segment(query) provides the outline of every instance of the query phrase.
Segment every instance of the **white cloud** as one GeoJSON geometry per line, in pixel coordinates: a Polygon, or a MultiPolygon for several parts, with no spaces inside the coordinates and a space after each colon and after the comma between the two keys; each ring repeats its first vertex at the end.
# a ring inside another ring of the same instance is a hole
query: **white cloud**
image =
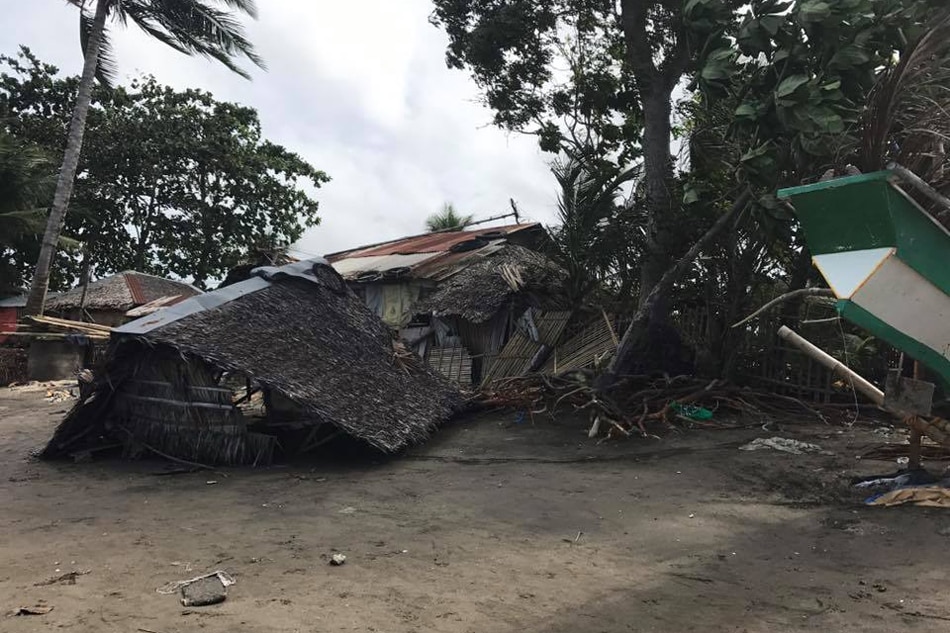
{"type": "MultiPolygon", "coordinates": [[[[446,37],[427,21],[432,6],[428,0],[269,0],[260,3],[260,20],[248,25],[250,36],[267,63],[268,71],[252,70],[253,82],[244,81],[215,62],[187,58],[168,49],[132,28],[114,34],[115,46],[124,77],[146,72],[175,87],[202,87],[220,99],[243,103],[259,110],[266,137],[295,151],[334,179],[316,193],[321,205],[322,224],[308,231],[298,246],[303,253],[325,253],[423,230],[424,218],[449,200],[463,211],[485,217],[509,210],[508,198],[514,198],[532,219],[548,222],[554,218],[555,185],[533,138],[506,134],[489,125],[492,113],[477,103],[477,89],[465,73],[444,67],[446,37]]],[[[75,9],[45,0],[15,3],[5,9],[5,24],[17,26],[0,31],[0,51],[10,54],[20,43],[29,46],[42,60],[57,64],[65,73],[78,74],[81,65],[75,9]]]]}

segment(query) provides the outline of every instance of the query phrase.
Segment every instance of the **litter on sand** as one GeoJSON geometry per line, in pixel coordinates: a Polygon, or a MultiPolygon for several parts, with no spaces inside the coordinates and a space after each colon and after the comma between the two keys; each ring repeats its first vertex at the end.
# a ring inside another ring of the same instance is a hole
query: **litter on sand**
{"type": "Polygon", "coordinates": [[[749,451],[764,450],[775,450],[786,453],[798,455],[805,454],[812,454],[833,455],[833,453],[824,450],[818,445],[787,438],[773,437],[771,438],[758,438],[749,443],[739,447],[739,450],[749,451]]]}
{"type": "Polygon", "coordinates": [[[225,601],[227,594],[227,587],[235,583],[234,579],[226,572],[219,570],[187,580],[168,583],[157,589],[158,593],[167,595],[177,592],[181,592],[181,602],[184,607],[199,606],[205,606],[219,603],[225,601]]]}
{"type": "Polygon", "coordinates": [[[854,487],[860,489],[867,489],[884,488],[891,490],[903,487],[929,485],[937,482],[937,478],[922,468],[913,470],[900,470],[892,474],[867,477],[852,481],[854,487]]]}
{"type": "Polygon", "coordinates": [[[53,577],[41,582],[34,583],[34,586],[48,586],[56,584],[64,584],[75,585],[77,577],[84,575],[89,574],[91,570],[80,570],[69,572],[56,577],[53,577]]]}
{"type": "Polygon", "coordinates": [[[332,555],[330,559],[330,565],[337,566],[343,565],[346,561],[346,556],[342,554],[337,553],[332,555]]]}
{"type": "Polygon", "coordinates": [[[40,615],[44,615],[53,610],[53,607],[42,603],[31,606],[24,606],[16,608],[7,615],[12,616],[21,616],[40,615]]]}
{"type": "Polygon", "coordinates": [[[950,489],[936,486],[928,487],[908,487],[886,492],[866,500],[867,505],[888,507],[897,505],[910,504],[926,507],[950,508],[950,489]]]}

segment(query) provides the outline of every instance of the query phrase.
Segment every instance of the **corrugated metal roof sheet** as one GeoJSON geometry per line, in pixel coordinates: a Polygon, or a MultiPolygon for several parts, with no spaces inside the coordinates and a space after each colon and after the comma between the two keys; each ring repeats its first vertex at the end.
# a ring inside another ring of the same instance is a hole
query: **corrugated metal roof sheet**
{"type": "Polygon", "coordinates": [[[539,224],[531,223],[471,230],[424,234],[393,241],[381,245],[359,248],[329,256],[333,266],[343,277],[352,280],[360,274],[368,272],[380,272],[396,268],[407,267],[411,269],[411,277],[421,279],[444,280],[474,262],[497,251],[505,244],[505,238],[518,232],[538,229],[539,224]],[[487,245],[470,251],[458,252],[450,251],[453,246],[479,237],[491,239],[487,245]]]}
{"type": "Polygon", "coordinates": [[[478,229],[429,233],[403,238],[377,245],[358,248],[328,256],[330,260],[334,262],[353,257],[365,257],[398,254],[435,253],[447,251],[456,244],[488,234],[495,233],[509,235],[522,231],[539,227],[538,222],[528,224],[519,224],[478,229]]]}
{"type": "Polygon", "coordinates": [[[253,269],[251,278],[207,293],[197,295],[114,329],[114,332],[122,334],[142,334],[164,326],[187,316],[217,307],[243,296],[270,286],[272,280],[285,276],[296,277],[317,283],[316,278],[311,272],[316,264],[328,265],[324,258],[314,258],[309,260],[297,261],[278,267],[261,267],[253,269]]]}
{"type": "Polygon", "coordinates": [[[353,278],[362,273],[376,271],[380,272],[395,268],[416,266],[439,255],[438,253],[416,253],[407,255],[398,254],[363,257],[350,257],[334,262],[332,265],[335,270],[347,279],[353,278]]]}

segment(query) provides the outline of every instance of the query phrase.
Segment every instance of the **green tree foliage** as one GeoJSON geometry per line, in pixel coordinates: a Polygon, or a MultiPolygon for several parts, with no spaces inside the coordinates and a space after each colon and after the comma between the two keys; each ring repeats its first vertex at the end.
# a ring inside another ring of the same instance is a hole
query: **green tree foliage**
{"type": "Polygon", "coordinates": [[[19,292],[28,278],[29,268],[18,254],[26,252],[35,257],[39,250],[35,248],[45,224],[45,210],[40,206],[47,202],[53,183],[54,171],[46,156],[37,148],[20,143],[4,129],[0,128],[0,297],[19,292]]]}
{"type": "MultiPolygon", "coordinates": [[[[318,223],[317,205],[310,192],[329,178],[291,151],[264,139],[255,109],[215,100],[211,94],[198,90],[176,91],[147,76],[126,87],[97,87],[90,115],[66,231],[84,242],[99,274],[131,268],[159,275],[193,279],[202,288],[256,251],[287,245],[299,239],[305,229],[318,223]]],[[[16,58],[1,58],[8,70],[0,75],[0,116],[7,117],[15,134],[59,152],[78,80],[58,77],[55,68],[41,63],[25,50],[16,58]]]]}
{"type": "Polygon", "coordinates": [[[217,60],[236,73],[249,77],[237,64],[238,59],[245,58],[262,67],[262,62],[245,36],[236,15],[257,16],[254,0],[66,0],[78,9],[80,40],[84,63],[68,128],[62,165],[58,172],[56,186],[26,307],[27,314],[42,314],[59,237],[63,229],[77,172],[95,78],[108,87],[115,78],[116,68],[111,46],[110,20],[122,26],[134,24],[147,34],[173,49],[188,55],[200,55],[217,60]]]}
{"type": "Polygon", "coordinates": [[[623,188],[641,175],[638,169],[622,170],[612,166],[589,167],[581,158],[564,157],[553,163],[552,172],[558,184],[558,223],[549,230],[551,257],[567,271],[566,292],[572,305],[579,306],[598,288],[610,288],[623,297],[636,282],[630,275],[641,253],[642,243],[635,228],[639,223],[634,206],[626,204],[623,188]]]}
{"type": "MultiPolygon", "coordinates": [[[[866,171],[895,158],[944,179],[946,125],[947,23],[940,18],[943,0],[618,0],[436,0],[433,21],[449,35],[448,66],[468,70],[479,84],[499,127],[537,134],[542,149],[581,159],[591,173],[640,166],[643,171],[631,201],[638,213],[616,216],[611,225],[635,242],[638,234],[617,223],[621,217],[640,224],[639,297],[642,303],[670,264],[696,242],[734,200],[753,194],[747,209],[737,215],[706,255],[694,262],[669,298],[677,310],[708,303],[707,338],[717,341],[714,364],[729,364],[722,356],[735,348],[727,326],[752,303],[779,289],[800,287],[814,274],[791,212],[774,198],[775,188],[817,180],[830,167],[840,171],[851,163],[866,171]],[[672,157],[673,139],[686,150],[677,164],[672,157]]],[[[630,244],[617,239],[614,248],[630,250],[630,244]]],[[[667,313],[661,299],[657,315],[667,313]]]]}
{"type": "Polygon", "coordinates": [[[451,230],[462,230],[473,221],[474,215],[464,215],[458,212],[451,203],[445,203],[440,212],[430,215],[426,220],[426,224],[427,230],[431,232],[451,230]]]}
{"type": "Polygon", "coordinates": [[[641,262],[640,299],[644,299],[670,264],[678,245],[676,234],[679,211],[671,152],[672,128],[672,93],[684,75],[697,68],[700,46],[718,46],[726,41],[722,25],[742,3],[731,0],[712,0],[688,15],[681,0],[506,0],[436,0],[433,21],[449,34],[448,66],[468,69],[484,92],[487,104],[496,112],[495,123],[506,128],[538,134],[542,149],[584,159],[591,169],[604,160],[626,168],[633,159],[643,161],[642,195],[644,246],[641,262]],[[582,155],[590,148],[594,156],[582,155]]]}

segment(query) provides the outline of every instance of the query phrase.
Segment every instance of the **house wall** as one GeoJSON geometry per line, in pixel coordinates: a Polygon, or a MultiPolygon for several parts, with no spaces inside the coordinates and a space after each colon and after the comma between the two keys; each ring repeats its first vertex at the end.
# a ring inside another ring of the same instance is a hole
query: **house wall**
{"type": "MultiPolygon", "coordinates": [[[[11,332],[16,331],[17,327],[18,309],[14,307],[7,307],[3,308],[0,308],[0,332],[11,332]]],[[[11,337],[0,335],[0,345],[15,337],[11,337]]]]}
{"type": "Polygon", "coordinates": [[[395,328],[403,327],[408,324],[412,316],[411,308],[418,301],[422,287],[417,283],[412,281],[402,282],[359,284],[358,294],[362,296],[367,306],[389,326],[395,328]]]}
{"type": "Polygon", "coordinates": [[[86,347],[64,340],[33,340],[30,344],[27,361],[27,373],[29,380],[39,381],[64,380],[75,378],[77,372],[82,369],[86,347]]]}
{"type": "MultiPolygon", "coordinates": [[[[112,327],[116,327],[124,324],[132,320],[125,316],[125,312],[120,310],[109,310],[87,309],[86,312],[94,323],[112,327]]],[[[78,310],[65,310],[61,311],[49,311],[49,315],[61,318],[80,321],[89,320],[81,318],[78,310]]]]}

